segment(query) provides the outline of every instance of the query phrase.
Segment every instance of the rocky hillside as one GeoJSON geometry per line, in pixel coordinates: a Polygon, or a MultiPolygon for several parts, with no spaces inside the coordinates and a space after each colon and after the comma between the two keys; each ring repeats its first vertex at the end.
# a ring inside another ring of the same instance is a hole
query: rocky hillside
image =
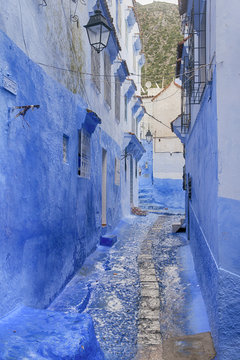
{"type": "Polygon", "coordinates": [[[151,81],[153,87],[157,87],[156,82],[161,88],[162,84],[162,80],[164,77],[164,86],[168,85],[172,80],[175,73],[176,53],[177,43],[182,40],[182,36],[180,32],[180,18],[177,5],[163,2],[154,2],[145,6],[138,3],[136,9],[141,30],[141,34],[143,46],[143,50],[145,54],[146,62],[142,70],[142,85],[145,90],[146,81],[151,81]]]}

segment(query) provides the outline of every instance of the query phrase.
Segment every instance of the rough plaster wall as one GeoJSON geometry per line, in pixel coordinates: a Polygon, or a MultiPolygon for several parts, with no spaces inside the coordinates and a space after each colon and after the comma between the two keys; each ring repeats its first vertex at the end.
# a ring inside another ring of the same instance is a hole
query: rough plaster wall
{"type": "Polygon", "coordinates": [[[240,90],[239,73],[239,59],[240,53],[238,37],[240,30],[240,26],[238,14],[240,7],[239,1],[232,0],[227,7],[225,1],[219,0],[216,4],[216,31],[217,35],[216,48],[216,56],[218,75],[217,91],[218,93],[218,139],[219,161],[219,196],[221,197],[240,200],[240,187],[239,178],[240,172],[239,165],[240,161],[239,144],[240,123],[239,120],[239,94],[240,90]]]}
{"type": "Polygon", "coordinates": [[[218,348],[218,333],[219,329],[218,320],[218,263],[219,259],[218,250],[218,238],[217,197],[218,183],[217,152],[217,122],[216,99],[216,73],[215,71],[212,85],[208,85],[204,95],[199,113],[186,144],[186,173],[189,173],[192,178],[192,198],[188,209],[188,201],[186,201],[186,211],[190,216],[189,233],[191,246],[197,274],[201,287],[204,299],[206,303],[212,333],[214,338],[215,344],[218,348]]]}
{"type": "Polygon", "coordinates": [[[182,153],[171,153],[165,152],[167,153],[154,153],[153,156],[153,172],[154,178],[171,179],[182,179],[183,173],[183,168],[185,161],[183,157],[182,153]]]}
{"type": "MultiPolygon", "coordinates": [[[[83,72],[83,65],[85,61],[84,47],[82,37],[86,43],[84,29],[81,27],[77,28],[77,24],[70,21],[70,14],[74,12],[75,5],[72,1],[62,0],[57,3],[48,0],[46,7],[40,6],[41,1],[13,0],[1,3],[0,27],[34,62],[46,65],[41,65],[49,75],[72,91],[82,93],[84,92],[82,80],[82,76],[78,72],[83,72]],[[71,71],[60,70],[59,68],[67,69],[71,71]]],[[[88,14],[86,6],[80,5],[77,12],[81,22],[86,21],[88,14]]]]}
{"type": "Polygon", "coordinates": [[[144,116],[140,123],[145,130],[143,135],[145,139],[146,130],[150,129],[152,134],[156,137],[174,136],[171,130],[170,125],[171,121],[175,120],[181,112],[181,89],[172,82],[170,86],[165,89],[159,96],[154,99],[152,98],[143,98],[143,104],[146,108],[147,112],[152,115],[157,119],[164,123],[167,127],[158,122],[146,114],[144,116]]]}
{"type": "MultiPolygon", "coordinates": [[[[38,307],[46,307],[83,262],[85,258],[97,245],[101,232],[101,146],[105,147],[111,154],[110,161],[114,164],[114,155],[120,156],[120,148],[108,135],[102,132],[100,140],[100,128],[91,137],[91,180],[77,177],[77,159],[78,131],[81,127],[86,115],[85,105],[80,97],[67,90],[49,77],[23,53],[1,32],[0,39],[2,56],[0,63],[1,75],[6,66],[19,87],[17,96],[1,88],[0,98],[2,118],[1,126],[0,157],[1,166],[0,179],[1,184],[0,191],[1,206],[0,228],[2,229],[0,263],[0,283],[2,298],[0,313],[2,315],[20,303],[38,307]],[[19,118],[9,117],[8,106],[39,104],[40,108],[33,111],[29,110],[25,117],[30,127],[19,118]],[[63,162],[63,134],[69,136],[69,145],[68,164],[63,162]]],[[[109,231],[116,225],[121,216],[120,187],[113,187],[114,177],[114,165],[108,168],[108,211],[109,231]]]]}
{"type": "Polygon", "coordinates": [[[186,172],[192,176],[192,206],[208,242],[208,244],[215,258],[218,263],[217,220],[217,196],[218,182],[217,151],[217,123],[216,100],[216,73],[212,85],[208,85],[203,98],[200,111],[197,119],[187,141],[186,148],[186,172]]]}
{"type": "Polygon", "coordinates": [[[146,151],[143,155],[139,162],[139,166],[141,169],[141,176],[139,176],[139,186],[140,192],[142,188],[147,187],[149,188],[152,187],[153,181],[153,144],[152,142],[148,143],[146,140],[142,140],[142,143],[146,151]]]}

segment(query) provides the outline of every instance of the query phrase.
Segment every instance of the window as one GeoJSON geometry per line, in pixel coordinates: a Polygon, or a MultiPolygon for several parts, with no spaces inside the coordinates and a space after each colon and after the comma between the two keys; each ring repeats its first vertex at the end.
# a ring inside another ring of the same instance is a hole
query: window
{"type": "Polygon", "coordinates": [[[92,80],[99,92],[101,91],[100,82],[100,54],[95,51],[91,46],[91,66],[92,80]]]}
{"type": "Polygon", "coordinates": [[[137,178],[138,174],[138,162],[139,161],[135,160],[135,178],[137,178]]]}
{"type": "Polygon", "coordinates": [[[63,162],[67,163],[68,161],[68,144],[69,138],[68,136],[64,134],[63,137],[63,162]]]}
{"type": "Polygon", "coordinates": [[[116,0],[116,19],[117,27],[121,35],[121,7],[120,0],[116,0]]]}
{"type": "Polygon", "coordinates": [[[132,114],[132,132],[135,133],[136,133],[136,129],[135,124],[136,126],[136,120],[134,116],[132,114]]]}
{"type": "Polygon", "coordinates": [[[125,114],[125,120],[127,123],[128,119],[128,99],[126,95],[124,97],[124,102],[125,108],[124,106],[125,114]]]}
{"type": "Polygon", "coordinates": [[[90,136],[87,131],[83,129],[78,132],[78,175],[82,177],[89,178],[90,178],[90,163],[91,155],[90,140],[90,136]]]}
{"type": "Polygon", "coordinates": [[[120,80],[116,75],[115,80],[115,118],[118,123],[120,122],[120,111],[121,91],[121,87],[120,80]]]}
{"type": "Polygon", "coordinates": [[[119,186],[120,184],[120,159],[116,158],[115,159],[115,185],[119,186]]]}
{"type": "Polygon", "coordinates": [[[189,63],[188,70],[191,74],[190,83],[190,104],[200,104],[202,96],[206,83],[206,1],[203,8],[201,8],[201,0],[195,0],[189,24],[189,63]]]}
{"type": "Polygon", "coordinates": [[[110,58],[107,52],[105,50],[104,55],[104,98],[107,104],[111,107],[111,65],[110,58]]]}

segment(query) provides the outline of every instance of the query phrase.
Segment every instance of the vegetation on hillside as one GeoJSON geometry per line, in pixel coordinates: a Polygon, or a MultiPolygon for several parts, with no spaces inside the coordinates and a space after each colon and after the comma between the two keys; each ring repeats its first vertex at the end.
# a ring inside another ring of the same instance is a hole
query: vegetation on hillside
{"type": "Polygon", "coordinates": [[[146,5],[136,4],[136,8],[141,32],[141,37],[146,60],[145,64],[142,69],[142,85],[145,90],[146,81],[151,81],[153,87],[157,87],[156,82],[161,88],[163,79],[164,79],[164,86],[167,86],[171,82],[174,77],[175,73],[176,55],[177,43],[182,40],[183,37],[180,31],[180,18],[177,5],[163,2],[154,2],[146,5]]]}

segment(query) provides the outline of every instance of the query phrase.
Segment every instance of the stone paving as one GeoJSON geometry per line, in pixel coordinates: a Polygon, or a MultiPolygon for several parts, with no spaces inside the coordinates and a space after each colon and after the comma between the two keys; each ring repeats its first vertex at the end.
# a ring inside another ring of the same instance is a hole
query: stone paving
{"type": "Polygon", "coordinates": [[[154,263],[152,257],[152,238],[148,234],[141,247],[141,251],[138,257],[138,265],[140,280],[140,298],[139,311],[138,334],[138,352],[136,356],[136,360],[154,359],[158,360],[162,360],[162,343],[159,319],[160,307],[159,290],[154,263]]]}
{"type": "Polygon", "coordinates": [[[209,329],[207,318],[193,266],[189,245],[185,235],[172,234],[171,225],[180,221],[180,216],[172,215],[156,215],[150,214],[145,217],[134,217],[122,222],[115,232],[118,236],[118,241],[112,248],[100,247],[88,258],[80,270],[50,307],[49,310],[67,312],[89,313],[93,319],[96,335],[107,360],[207,360],[214,359],[215,354],[209,329]]]}

